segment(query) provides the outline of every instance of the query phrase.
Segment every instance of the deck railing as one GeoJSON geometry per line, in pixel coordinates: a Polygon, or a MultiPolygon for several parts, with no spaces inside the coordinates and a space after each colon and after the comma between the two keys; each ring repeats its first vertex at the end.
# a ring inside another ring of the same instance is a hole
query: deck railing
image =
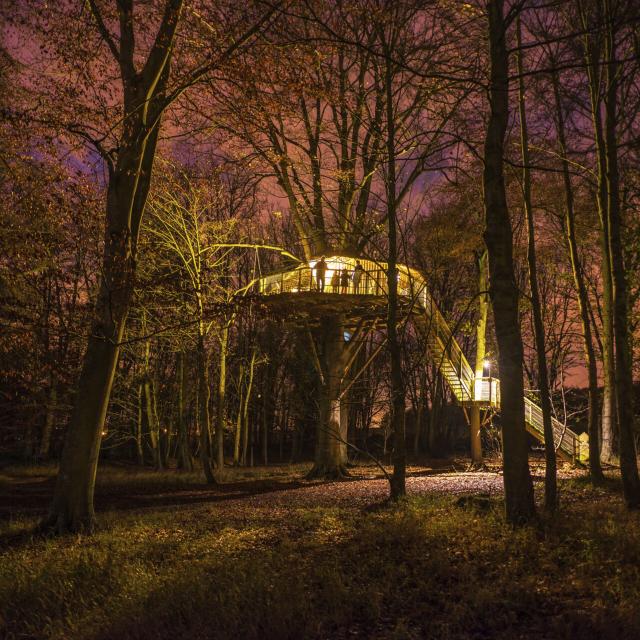
{"type": "MultiPolygon", "coordinates": [[[[307,266],[302,266],[292,271],[270,275],[259,280],[259,292],[264,295],[269,295],[287,293],[310,292],[327,294],[364,295],[382,296],[387,294],[387,274],[383,269],[365,270],[357,283],[353,281],[353,270],[347,270],[349,277],[348,283],[343,286],[339,280],[337,285],[333,279],[333,269],[328,270],[323,282],[319,282],[313,269],[307,266]]],[[[399,278],[398,294],[402,296],[411,296],[411,285],[403,278],[399,278]]]]}

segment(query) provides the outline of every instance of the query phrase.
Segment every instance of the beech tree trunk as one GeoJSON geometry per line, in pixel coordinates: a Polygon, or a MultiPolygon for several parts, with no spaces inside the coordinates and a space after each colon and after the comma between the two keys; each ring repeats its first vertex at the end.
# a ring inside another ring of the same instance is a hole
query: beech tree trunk
{"type": "Polygon", "coordinates": [[[341,381],[344,374],[347,360],[347,352],[344,341],[344,321],[341,315],[324,316],[321,321],[321,349],[318,355],[321,372],[321,382],[319,392],[319,419],[316,431],[316,442],[314,466],[310,472],[308,477],[329,479],[340,478],[348,475],[342,452],[340,424],[340,405],[341,381]]]}
{"type": "Polygon", "coordinates": [[[483,181],[486,226],[484,236],[488,251],[490,276],[490,295],[493,307],[498,348],[498,360],[501,385],[501,415],[504,469],[505,507],[507,520],[514,525],[526,523],[535,516],[533,486],[528,464],[528,448],[524,414],[523,349],[519,316],[519,294],[514,271],[512,227],[506,197],[503,170],[504,140],[509,118],[508,98],[509,86],[508,54],[503,0],[491,0],[487,3],[490,52],[490,116],[486,132],[483,181]]]}
{"type": "MultiPolygon", "coordinates": [[[[352,402],[352,387],[348,391],[340,394],[340,414],[341,462],[344,466],[348,466],[348,455],[349,429],[352,418],[351,404],[352,402]]],[[[347,387],[351,382],[352,379],[349,373],[345,373],[343,381],[343,387],[347,387]]]]}
{"type": "MultiPolygon", "coordinates": [[[[94,526],[94,512],[93,499],[98,458],[102,432],[106,414],[131,294],[122,271],[131,271],[116,267],[114,255],[110,249],[105,257],[104,274],[114,274],[109,285],[103,275],[97,317],[93,324],[76,393],[76,398],[63,450],[49,522],[58,531],[91,531],[94,526]],[[120,295],[110,295],[113,290],[120,290],[120,295]],[[119,304],[115,304],[114,298],[118,299],[119,304]]],[[[128,261],[125,253],[123,260],[128,261]]]]}
{"type": "Polygon", "coordinates": [[[429,416],[429,428],[427,440],[430,455],[438,458],[446,455],[442,423],[442,419],[444,404],[444,382],[442,376],[434,365],[433,389],[431,399],[431,410],[429,416]]]}
{"type": "Polygon", "coordinates": [[[95,519],[93,500],[99,449],[122,339],[134,289],[136,252],[138,233],[148,194],[169,73],[174,36],[182,9],[182,0],[167,0],[159,31],[141,71],[137,71],[134,32],[133,2],[118,2],[120,32],[118,47],[109,35],[95,6],[91,9],[97,21],[99,30],[119,65],[123,89],[123,106],[122,131],[115,161],[108,155],[104,156],[109,170],[104,245],[99,289],[72,413],[68,427],[51,510],[45,525],[60,531],[92,531],[95,519]]]}
{"type": "Polygon", "coordinates": [[[139,466],[144,466],[143,434],[144,406],[144,386],[142,382],[138,384],[137,393],[137,416],[135,428],[135,453],[136,461],[139,466]]]}
{"type": "MultiPolygon", "coordinates": [[[[154,468],[159,471],[162,467],[162,459],[160,449],[160,431],[157,413],[155,389],[155,381],[150,369],[150,340],[145,338],[144,345],[144,374],[143,387],[144,407],[151,451],[154,468]]],[[[142,320],[142,333],[146,335],[146,316],[143,311],[142,320]]]]}

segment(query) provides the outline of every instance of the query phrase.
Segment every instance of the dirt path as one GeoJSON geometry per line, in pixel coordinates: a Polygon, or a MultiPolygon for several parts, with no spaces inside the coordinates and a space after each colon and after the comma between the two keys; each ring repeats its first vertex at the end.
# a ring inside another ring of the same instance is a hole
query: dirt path
{"type": "MultiPolygon", "coordinates": [[[[107,483],[97,488],[95,508],[99,511],[131,511],[141,509],[171,509],[204,506],[237,509],[261,509],[266,508],[291,509],[333,506],[347,508],[365,508],[385,500],[389,492],[387,480],[358,468],[351,479],[338,482],[322,483],[305,481],[300,474],[282,478],[235,481],[216,487],[198,483],[176,486],[156,484],[151,477],[148,487],[139,483],[128,486],[125,478],[115,483],[107,483]]],[[[445,470],[414,470],[407,479],[407,491],[409,495],[432,494],[485,494],[496,495],[503,491],[502,475],[496,471],[456,472],[449,468],[445,470]]],[[[50,501],[55,481],[52,476],[34,476],[30,477],[12,477],[10,483],[0,490],[0,520],[8,520],[17,517],[39,517],[45,513],[50,501]]],[[[560,472],[560,477],[575,475],[575,471],[567,469],[560,472]]],[[[543,480],[539,474],[534,474],[534,481],[538,487],[543,480]]]]}

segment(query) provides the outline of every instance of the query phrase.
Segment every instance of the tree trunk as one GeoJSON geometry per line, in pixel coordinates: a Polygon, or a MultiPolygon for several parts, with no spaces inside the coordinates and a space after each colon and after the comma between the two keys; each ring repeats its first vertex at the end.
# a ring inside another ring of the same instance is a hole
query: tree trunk
{"type": "Polygon", "coordinates": [[[602,351],[603,393],[601,423],[601,448],[600,457],[603,462],[617,464],[617,446],[616,437],[617,429],[616,380],[614,346],[613,309],[613,288],[611,268],[612,264],[608,222],[607,174],[605,142],[602,122],[601,103],[602,66],[600,64],[600,48],[593,40],[595,36],[591,36],[585,7],[579,2],[581,18],[585,33],[584,40],[585,66],[588,78],[592,121],[593,126],[597,168],[597,183],[596,199],[601,230],[600,241],[602,260],[600,273],[602,281],[602,351]]]}
{"type": "MultiPolygon", "coordinates": [[[[350,409],[350,389],[345,393],[341,393],[340,398],[340,436],[341,462],[345,467],[348,466],[348,448],[350,409]]],[[[346,374],[342,385],[347,386],[350,380],[348,374],[346,374]]]]}
{"type": "Polygon", "coordinates": [[[340,429],[340,403],[341,381],[344,374],[346,359],[343,318],[339,315],[332,315],[321,318],[321,351],[319,355],[322,381],[319,390],[319,419],[316,431],[315,465],[309,473],[309,477],[314,478],[332,479],[344,477],[348,473],[343,462],[340,429]]]}
{"type": "Polygon", "coordinates": [[[241,420],[241,429],[242,445],[240,459],[240,464],[245,467],[247,464],[249,449],[249,425],[248,421],[241,420]]]}
{"type": "MultiPolygon", "coordinates": [[[[618,445],[617,441],[618,421],[618,414],[616,402],[616,371],[614,345],[613,286],[611,268],[611,247],[610,243],[606,194],[605,175],[597,179],[603,182],[603,186],[598,189],[598,208],[601,219],[601,237],[602,259],[601,276],[603,284],[602,297],[602,322],[603,392],[601,426],[601,461],[613,464],[618,464],[618,445]]],[[[603,147],[598,153],[604,156],[605,152],[603,147]]],[[[597,147],[605,146],[602,140],[597,147]]]]}
{"type": "Polygon", "coordinates": [[[414,428],[412,448],[413,454],[415,456],[419,455],[420,449],[420,439],[421,427],[422,403],[420,398],[413,409],[414,411],[414,428]]]}
{"type": "Polygon", "coordinates": [[[390,392],[391,396],[391,425],[394,437],[393,460],[393,472],[390,483],[390,498],[396,500],[406,494],[406,448],[405,425],[405,395],[403,375],[401,346],[397,331],[398,309],[397,232],[397,217],[395,125],[392,56],[385,42],[385,79],[387,134],[387,182],[386,186],[388,233],[388,253],[387,276],[388,301],[387,310],[387,343],[391,368],[390,392]]]}
{"type": "Polygon", "coordinates": [[[244,425],[243,416],[244,371],[244,367],[241,363],[239,370],[238,381],[239,402],[234,437],[233,466],[239,466],[240,462],[240,448],[243,425],[244,425]]]}
{"type": "Polygon", "coordinates": [[[578,295],[578,301],[581,323],[586,365],[587,365],[589,386],[588,399],[589,470],[592,482],[599,483],[603,481],[603,475],[600,460],[599,433],[599,397],[596,356],[593,343],[589,313],[589,299],[579,255],[575,225],[574,197],[567,154],[568,150],[566,142],[564,116],[560,94],[560,85],[558,75],[554,70],[552,77],[556,110],[558,136],[565,194],[565,221],[564,228],[565,238],[568,246],[575,288],[578,295]]]}
{"type": "Polygon", "coordinates": [[[139,382],[137,392],[137,413],[135,430],[135,451],[136,461],[139,466],[144,466],[143,434],[144,406],[144,384],[139,382]]]}
{"type": "Polygon", "coordinates": [[[144,387],[145,407],[146,413],[153,459],[153,463],[156,470],[162,470],[162,460],[160,448],[160,439],[159,426],[156,408],[155,391],[155,386],[151,378],[147,377],[144,383],[144,387]]]}
{"type": "MultiPolygon", "coordinates": [[[[77,388],[75,401],[65,441],[50,515],[44,526],[52,526],[57,532],[72,531],[93,531],[95,516],[93,501],[97,465],[102,434],[127,315],[133,292],[133,278],[134,272],[131,240],[128,229],[114,226],[107,233],[99,296],[77,388]]],[[[118,218],[121,208],[112,195],[108,207],[107,219],[118,218]]]]}
{"type": "Polygon", "coordinates": [[[521,49],[521,25],[518,17],[516,30],[518,50],[517,65],[519,80],[519,113],[521,129],[521,150],[523,166],[523,198],[528,234],[527,258],[537,360],[540,399],[543,418],[543,428],[545,451],[545,509],[550,512],[555,512],[557,505],[557,465],[552,420],[552,411],[546,354],[545,335],[537,273],[537,264],[535,238],[535,225],[531,189],[531,179],[527,123],[525,103],[524,71],[523,56],[521,49]]]}
{"type": "Polygon", "coordinates": [[[209,406],[210,397],[209,374],[209,364],[204,341],[204,337],[200,331],[198,338],[197,358],[198,372],[198,405],[200,438],[199,455],[203,470],[207,483],[212,484],[216,484],[212,457],[211,424],[209,406]]]}
{"type": "Polygon", "coordinates": [[[65,440],[52,506],[44,525],[60,531],[93,530],[95,518],[93,500],[100,443],[126,321],[134,290],[136,248],[139,229],[149,190],[162,112],[165,107],[165,92],[170,73],[171,51],[182,8],[182,0],[169,0],[156,37],[141,72],[136,72],[133,3],[119,3],[118,9],[121,32],[119,47],[110,47],[118,59],[123,87],[123,107],[122,130],[114,162],[111,156],[105,156],[109,168],[104,245],[98,297],[96,302],[73,409],[65,440]]]}
{"type": "MultiPolygon", "coordinates": [[[[242,406],[242,421],[245,425],[245,429],[248,429],[249,421],[249,405],[253,384],[257,354],[255,347],[252,352],[249,368],[249,375],[244,398],[244,402],[242,406]]],[[[267,431],[264,429],[262,442],[263,450],[263,456],[264,464],[267,465],[267,431]]],[[[260,431],[256,423],[255,431],[258,435],[260,431]]]]}
{"type": "Polygon", "coordinates": [[[193,471],[193,462],[189,442],[189,437],[187,425],[186,414],[187,379],[185,372],[185,355],[183,351],[180,351],[177,356],[178,390],[178,407],[177,462],[178,469],[189,471],[193,471]]]}
{"type": "Polygon", "coordinates": [[[48,460],[50,455],[51,440],[57,408],[57,381],[53,372],[50,377],[50,383],[44,423],[40,441],[38,456],[40,460],[48,460]]]}
{"type": "Polygon", "coordinates": [[[216,399],[216,419],[215,438],[216,468],[218,473],[222,472],[224,468],[224,431],[226,420],[226,376],[227,354],[229,334],[229,323],[225,322],[220,339],[220,349],[219,370],[218,385],[216,399]]]}
{"type": "Polygon", "coordinates": [[[636,448],[634,434],[634,408],[633,365],[631,341],[632,336],[629,327],[629,305],[622,236],[622,227],[619,186],[618,153],[616,136],[617,122],[618,78],[618,65],[616,61],[616,33],[614,24],[615,16],[609,4],[605,0],[607,24],[606,70],[607,86],[605,103],[606,123],[606,175],[608,199],[607,214],[607,224],[609,235],[613,292],[613,308],[615,351],[616,394],[620,443],[620,465],[625,502],[630,509],[640,509],[640,478],[638,473],[636,448]]]}
{"type": "Polygon", "coordinates": [[[444,390],[442,377],[434,366],[435,372],[433,386],[431,408],[429,419],[428,448],[430,455],[439,458],[445,455],[442,438],[441,419],[444,400],[443,396],[444,390]]]}
{"type": "Polygon", "coordinates": [[[504,468],[505,507],[507,520],[515,526],[530,521],[535,515],[533,486],[528,464],[528,450],[524,414],[523,348],[519,318],[519,296],[514,270],[512,229],[506,198],[503,170],[504,140],[509,119],[508,100],[509,85],[508,72],[508,53],[506,39],[506,25],[503,13],[503,0],[491,0],[487,3],[489,27],[491,79],[490,94],[490,116],[486,134],[483,176],[486,226],[484,236],[489,255],[490,293],[494,314],[498,352],[498,360],[501,384],[501,413],[504,468]]]}

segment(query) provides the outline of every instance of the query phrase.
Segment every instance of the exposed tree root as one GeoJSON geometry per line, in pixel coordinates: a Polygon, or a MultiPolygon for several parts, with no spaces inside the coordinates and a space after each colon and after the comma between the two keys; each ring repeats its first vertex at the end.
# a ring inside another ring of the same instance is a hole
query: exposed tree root
{"type": "Polygon", "coordinates": [[[321,464],[323,465],[314,464],[313,468],[309,472],[305,479],[314,480],[321,480],[328,481],[345,479],[351,477],[346,465],[342,464],[336,465],[331,465],[321,464]]]}

